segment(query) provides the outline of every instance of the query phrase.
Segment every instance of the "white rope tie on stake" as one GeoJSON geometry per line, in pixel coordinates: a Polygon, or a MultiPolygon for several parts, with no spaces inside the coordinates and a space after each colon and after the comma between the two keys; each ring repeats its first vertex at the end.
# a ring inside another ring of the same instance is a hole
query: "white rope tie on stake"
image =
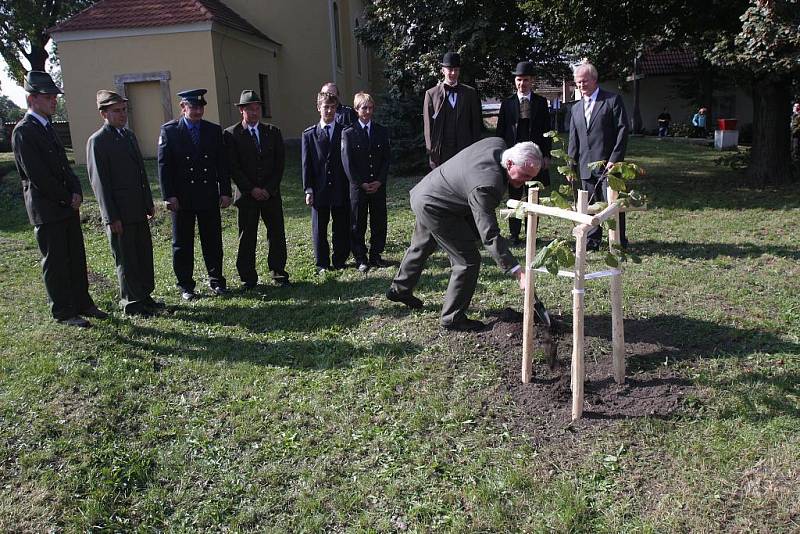
{"type": "Polygon", "coordinates": [[[586,294],[584,289],[573,289],[571,294],[580,295],[586,294]]]}

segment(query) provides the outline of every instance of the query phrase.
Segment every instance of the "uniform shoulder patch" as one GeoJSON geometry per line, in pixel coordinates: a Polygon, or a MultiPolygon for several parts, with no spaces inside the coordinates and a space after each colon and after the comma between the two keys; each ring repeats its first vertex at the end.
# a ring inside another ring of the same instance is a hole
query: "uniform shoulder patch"
{"type": "Polygon", "coordinates": [[[303,129],[303,133],[310,132],[314,130],[316,126],[316,124],[311,126],[310,126],[304,130],[303,129]]]}

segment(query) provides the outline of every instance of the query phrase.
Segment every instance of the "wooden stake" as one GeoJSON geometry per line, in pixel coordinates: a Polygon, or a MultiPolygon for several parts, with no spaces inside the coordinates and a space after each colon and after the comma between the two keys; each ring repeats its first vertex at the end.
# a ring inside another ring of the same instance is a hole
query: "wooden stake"
{"type": "MultiPolygon", "coordinates": [[[[582,417],[584,397],[584,282],[586,254],[587,232],[592,228],[582,225],[575,228],[573,232],[576,236],[576,256],[573,295],[573,341],[571,381],[572,391],[572,421],[582,417]]],[[[586,214],[588,206],[588,191],[578,191],[577,212],[586,214]]]]}
{"type": "MultiPolygon", "coordinates": [[[[527,212],[526,253],[525,267],[526,287],[524,292],[523,339],[522,382],[529,383],[533,375],[532,369],[533,359],[535,328],[534,320],[535,316],[534,304],[535,300],[535,276],[533,265],[536,254],[536,242],[538,218],[537,213],[527,212]]],[[[538,203],[539,189],[531,187],[528,192],[528,202],[532,204],[538,203]]]]}
{"type": "MultiPolygon", "coordinates": [[[[622,384],[625,380],[625,363],[624,330],[622,299],[622,282],[621,272],[611,277],[610,287],[610,291],[612,314],[612,359],[615,383],[622,384]]],[[[617,230],[609,231],[609,243],[618,245],[620,241],[619,236],[619,216],[618,213],[615,217],[617,226],[617,230]]],[[[607,197],[610,205],[618,199],[618,193],[609,187],[607,190],[607,197]]]]}

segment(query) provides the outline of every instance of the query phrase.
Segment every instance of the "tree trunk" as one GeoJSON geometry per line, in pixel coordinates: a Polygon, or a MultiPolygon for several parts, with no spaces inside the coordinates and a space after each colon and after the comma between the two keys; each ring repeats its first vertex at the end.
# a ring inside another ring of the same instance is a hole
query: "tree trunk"
{"type": "Polygon", "coordinates": [[[791,85],[790,80],[771,79],[763,78],[755,81],[753,88],[754,119],[753,124],[753,142],[749,174],[755,183],[761,185],[777,185],[786,184],[792,181],[792,168],[790,151],[789,106],[791,95],[791,85]]]}

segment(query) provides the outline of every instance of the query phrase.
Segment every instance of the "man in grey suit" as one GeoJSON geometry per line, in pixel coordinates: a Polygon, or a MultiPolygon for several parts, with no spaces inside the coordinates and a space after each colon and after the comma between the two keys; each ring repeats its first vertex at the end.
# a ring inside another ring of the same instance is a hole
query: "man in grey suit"
{"type": "Polygon", "coordinates": [[[154,289],[153,245],[148,220],[154,216],[154,204],[142,156],[135,135],[125,127],[128,121],[127,99],[112,91],[103,89],[97,92],[97,107],[105,124],[87,140],[87,166],[91,184],[98,202],[115,262],[120,291],[120,306],[127,315],[149,316],[165,305],[152,299],[151,294],[154,289]]]}
{"type": "Polygon", "coordinates": [[[466,313],[477,284],[481,257],[476,241],[481,241],[503,271],[518,279],[520,289],[524,289],[526,280],[524,271],[509,250],[508,241],[502,237],[495,212],[502,199],[508,183],[520,187],[537,175],[542,165],[542,153],[533,142],[518,143],[508,150],[504,140],[494,137],[477,142],[432,171],[411,190],[411,206],[416,216],[416,223],[411,242],[387,295],[388,300],[402,303],[411,308],[422,308],[423,302],[413,294],[426,260],[439,245],[447,254],[453,267],[440,319],[443,328],[456,331],[479,330],[485,326],[482,322],[468,318],[466,313]]]}
{"type": "Polygon", "coordinates": [[[425,92],[423,112],[424,132],[426,147],[429,157],[429,163],[432,169],[442,164],[464,148],[480,139],[482,124],[480,103],[476,90],[468,85],[459,82],[461,63],[459,53],[449,52],[444,55],[441,65],[444,80],[425,92]]]}
{"type": "MultiPolygon", "coordinates": [[[[613,164],[624,160],[628,135],[628,119],[623,101],[620,95],[600,89],[598,85],[598,74],[596,69],[591,63],[582,63],[574,69],[574,81],[582,96],[581,103],[576,102],[572,107],[568,155],[576,162],[578,175],[581,179],[581,187],[589,192],[589,203],[606,201],[607,171],[613,164]],[[587,166],[593,162],[602,160],[607,161],[606,169],[592,170],[587,166]]],[[[587,250],[598,250],[602,237],[602,227],[597,227],[587,235],[587,250]]],[[[627,246],[624,213],[620,213],[620,245],[627,246]]]]}
{"type": "Polygon", "coordinates": [[[88,280],[85,251],[79,213],[82,197],[80,181],[70,167],[64,147],[55,133],[50,120],[56,109],[57,95],[62,93],[46,72],[32,71],[27,74],[24,86],[27,96],[28,112],[13,130],[12,143],[16,166],[21,179],[26,208],[42,257],[43,276],[52,315],[58,322],[72,326],[88,328],[92,324],[81,315],[101,319],[109,315],[97,308],[88,292],[88,280]]]}

